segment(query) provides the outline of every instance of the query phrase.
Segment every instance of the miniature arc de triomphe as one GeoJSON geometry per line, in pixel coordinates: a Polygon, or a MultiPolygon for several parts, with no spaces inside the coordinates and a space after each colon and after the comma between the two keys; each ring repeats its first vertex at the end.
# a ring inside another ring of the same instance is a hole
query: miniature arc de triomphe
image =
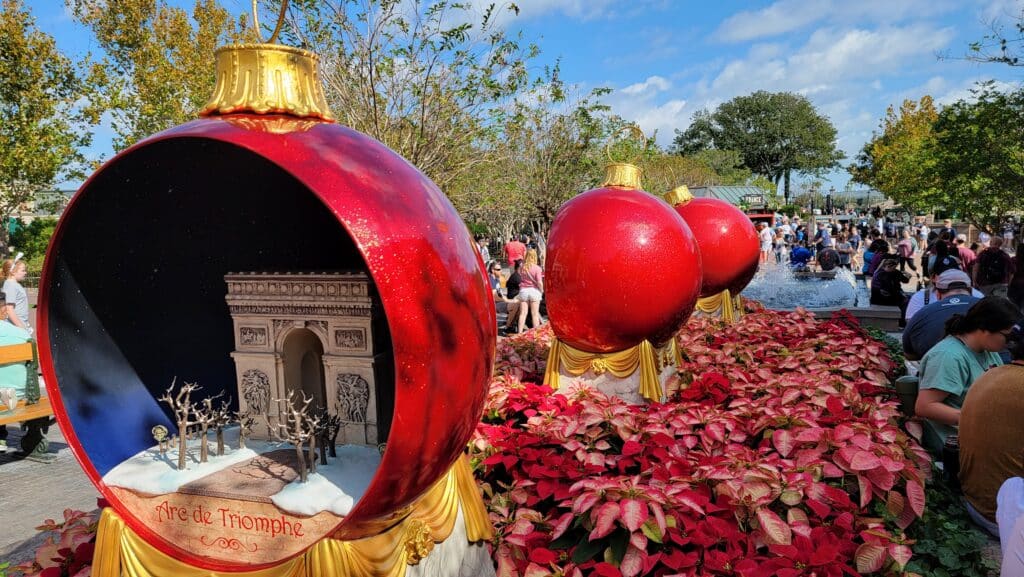
{"type": "MultiPolygon", "coordinates": [[[[278,422],[278,399],[285,399],[290,391],[313,398],[313,405],[338,415],[342,421],[341,438],[345,443],[375,445],[386,441],[393,401],[388,392],[379,390],[376,383],[386,382],[383,373],[391,366],[389,347],[381,345],[386,331],[381,322],[383,315],[368,276],[360,272],[337,273],[230,273],[224,277],[227,287],[226,301],[233,321],[238,410],[268,417],[270,423],[278,422]]],[[[252,431],[255,438],[268,438],[268,430],[257,427],[252,431]]]]}

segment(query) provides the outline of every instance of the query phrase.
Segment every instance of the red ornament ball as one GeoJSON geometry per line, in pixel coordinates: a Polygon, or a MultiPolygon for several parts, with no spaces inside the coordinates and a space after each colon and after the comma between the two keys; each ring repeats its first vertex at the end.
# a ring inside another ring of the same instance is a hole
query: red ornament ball
{"type": "Polygon", "coordinates": [[[684,220],[665,202],[643,191],[617,187],[605,187],[584,192],[564,205],[553,222],[547,245],[545,288],[550,321],[557,338],[578,349],[594,353],[617,352],[637,345],[646,339],[656,344],[664,343],[675,334],[692,312],[701,287],[701,260],[696,240],[684,220]]]}
{"type": "Polygon", "coordinates": [[[734,295],[742,291],[754,276],[759,264],[759,240],[757,232],[748,216],[728,202],[713,198],[695,198],[688,202],[674,207],[683,218],[697,240],[703,265],[703,285],[700,293],[701,297],[713,296],[727,289],[734,295]]]}

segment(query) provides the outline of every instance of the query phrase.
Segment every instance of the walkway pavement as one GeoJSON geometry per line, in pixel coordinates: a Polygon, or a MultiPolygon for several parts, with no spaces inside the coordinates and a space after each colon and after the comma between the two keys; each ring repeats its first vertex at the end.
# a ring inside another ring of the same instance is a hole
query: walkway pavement
{"type": "MultiPolygon", "coordinates": [[[[72,453],[58,427],[55,425],[49,429],[50,452],[57,457],[51,464],[45,464],[26,460],[14,453],[0,454],[0,538],[0,561],[8,561],[13,564],[31,559],[40,541],[38,532],[34,529],[48,519],[63,520],[63,511],[68,508],[89,511],[96,509],[96,501],[99,493],[86,476],[72,453]]],[[[16,447],[20,445],[21,431],[12,424],[8,429],[10,433],[8,440],[9,445],[16,447]]]]}

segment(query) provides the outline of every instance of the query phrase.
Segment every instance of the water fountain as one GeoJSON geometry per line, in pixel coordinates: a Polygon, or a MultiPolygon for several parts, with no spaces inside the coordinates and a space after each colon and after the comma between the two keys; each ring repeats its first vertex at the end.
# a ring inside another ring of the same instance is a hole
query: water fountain
{"type": "Polygon", "coordinates": [[[785,266],[767,266],[759,269],[751,282],[741,294],[745,297],[759,301],[768,308],[780,310],[794,309],[799,306],[809,309],[821,309],[867,307],[869,303],[869,293],[863,281],[856,278],[850,270],[842,269],[825,272],[813,272],[795,271],[785,266]]]}

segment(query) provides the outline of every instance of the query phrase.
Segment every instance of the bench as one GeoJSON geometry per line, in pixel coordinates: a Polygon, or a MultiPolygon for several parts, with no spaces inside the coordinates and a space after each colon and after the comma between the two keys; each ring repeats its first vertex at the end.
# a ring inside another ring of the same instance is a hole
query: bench
{"type": "Polygon", "coordinates": [[[40,395],[38,379],[35,368],[36,350],[33,341],[21,344],[0,346],[0,365],[18,362],[31,362],[26,387],[26,398],[18,401],[17,406],[13,408],[0,404],[0,425],[22,423],[22,428],[26,431],[21,440],[21,449],[28,459],[43,462],[51,462],[55,459],[54,455],[48,453],[49,442],[45,435],[53,421],[53,410],[48,398],[40,395]]]}

